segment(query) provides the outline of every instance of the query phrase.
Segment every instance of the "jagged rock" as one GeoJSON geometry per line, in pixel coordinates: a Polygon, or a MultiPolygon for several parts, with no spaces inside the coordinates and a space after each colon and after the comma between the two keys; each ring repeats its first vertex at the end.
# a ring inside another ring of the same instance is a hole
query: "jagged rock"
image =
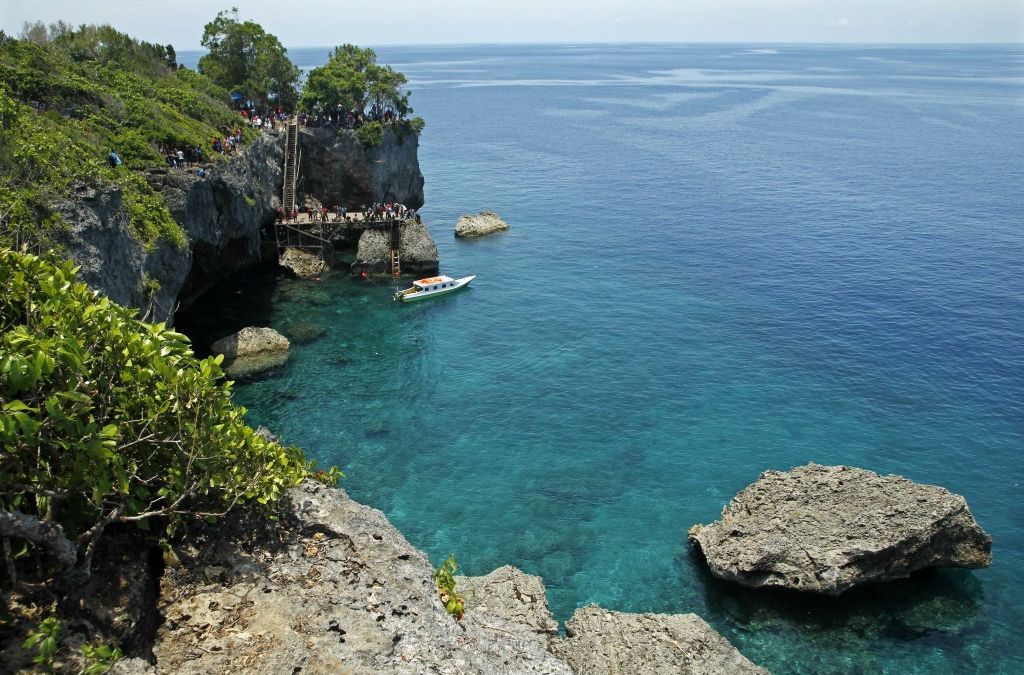
{"type": "Polygon", "coordinates": [[[321,128],[304,128],[300,130],[299,140],[301,153],[300,173],[304,181],[304,189],[332,208],[339,204],[355,209],[373,203],[398,202],[414,209],[421,208],[424,200],[423,187],[424,181],[417,158],[418,134],[410,133],[403,135],[396,133],[393,127],[387,127],[381,142],[377,147],[366,148],[352,130],[321,128]]]}
{"type": "Polygon", "coordinates": [[[324,260],[320,257],[295,248],[287,248],[279,260],[279,265],[287,270],[297,278],[310,279],[315,279],[326,273],[328,267],[324,260]]]}
{"type": "Polygon", "coordinates": [[[635,614],[608,611],[596,606],[588,606],[577,610],[566,624],[566,638],[552,642],[552,651],[567,662],[577,674],[596,675],[625,673],[648,674],[690,674],[694,675],[763,674],[768,672],[752,663],[697,615],[635,614]]]}
{"type": "MultiPolygon", "coordinates": [[[[400,261],[402,273],[423,276],[435,275],[439,269],[439,258],[437,248],[424,223],[408,220],[401,225],[400,248],[400,261]]],[[[352,272],[386,273],[390,271],[390,232],[383,229],[367,229],[361,234],[355,260],[352,264],[352,272]]]]}
{"type": "Polygon", "coordinates": [[[248,356],[240,356],[233,359],[226,359],[222,366],[226,374],[233,380],[242,380],[253,379],[257,376],[266,374],[285,365],[288,360],[288,351],[282,352],[263,352],[248,356]]]}
{"type": "Polygon", "coordinates": [[[865,582],[899,579],[923,568],[945,566],[976,568],[991,564],[991,537],[977,525],[963,497],[936,486],[919,484],[897,475],[882,476],[864,469],[842,466],[820,466],[812,463],[787,472],[767,471],[732,500],[716,523],[692,528],[689,539],[701,549],[714,576],[753,587],[772,586],[836,595],[865,582]]]}
{"type": "Polygon", "coordinates": [[[237,333],[220,339],[211,345],[211,351],[231,359],[256,355],[262,353],[276,353],[287,352],[290,345],[288,339],[273,329],[265,327],[246,327],[237,333]]]}
{"type": "Polygon", "coordinates": [[[529,629],[495,615],[486,615],[486,621],[464,620],[461,624],[445,612],[433,582],[431,562],[396,530],[380,512],[352,501],[343,491],[308,482],[288,493],[293,513],[286,518],[289,529],[278,548],[239,543],[239,524],[223,523],[224,532],[212,531],[208,538],[217,547],[192,557],[182,551],[182,565],[164,573],[160,610],[166,618],[154,648],[158,672],[192,674],[218,672],[304,673],[543,673],[570,675],[569,667],[548,653],[529,629]],[[211,565],[224,569],[212,583],[202,572],[211,565]]]}
{"type": "Polygon", "coordinates": [[[526,574],[513,566],[503,566],[484,576],[474,577],[456,576],[456,591],[465,598],[467,618],[472,621],[483,615],[497,616],[523,627],[538,637],[546,645],[549,639],[558,635],[558,626],[548,607],[544,583],[540,577],[526,574]]]}
{"type": "Polygon", "coordinates": [[[497,214],[491,211],[483,211],[476,215],[464,215],[459,218],[455,228],[455,236],[461,238],[469,238],[478,237],[509,229],[509,225],[497,214]]]}

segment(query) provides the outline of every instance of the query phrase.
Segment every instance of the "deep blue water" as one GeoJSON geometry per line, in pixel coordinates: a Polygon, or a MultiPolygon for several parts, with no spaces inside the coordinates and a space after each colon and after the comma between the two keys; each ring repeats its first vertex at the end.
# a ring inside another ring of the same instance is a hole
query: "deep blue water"
{"type": "MultiPolygon", "coordinates": [[[[311,322],[328,330],[320,341],[295,347],[287,369],[236,389],[251,418],[347,473],[343,485],[355,498],[379,508],[437,562],[453,551],[466,572],[478,575],[507,562],[544,577],[557,619],[592,601],[622,611],[697,612],[729,637],[748,657],[778,673],[1024,673],[1024,223],[1024,46],[604,46],[381,47],[378,54],[410,77],[413,106],[427,121],[420,152],[428,205],[422,210],[440,247],[443,272],[480,275],[470,291],[416,306],[397,306],[385,281],[377,287],[338,276],[313,285],[281,281],[262,300],[246,299],[226,315],[260,312],[272,326],[311,322]],[[784,469],[810,461],[855,465],[941,485],[963,495],[994,540],[994,565],[987,570],[929,573],[833,601],[745,591],[710,578],[685,545],[689,525],[714,521],[725,502],[767,468],[784,469]],[[507,234],[467,243],[452,239],[456,217],[494,208],[513,225],[507,234]]],[[[327,50],[291,50],[301,66],[320,64],[327,50]]]]}

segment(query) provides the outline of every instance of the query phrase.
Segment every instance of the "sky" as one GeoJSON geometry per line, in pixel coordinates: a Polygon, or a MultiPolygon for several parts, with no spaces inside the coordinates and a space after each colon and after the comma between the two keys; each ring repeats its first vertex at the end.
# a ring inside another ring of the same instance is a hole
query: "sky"
{"type": "Polygon", "coordinates": [[[1024,0],[358,0],[224,0],[224,8],[205,0],[0,0],[0,30],[16,36],[25,20],[64,21],[76,25],[83,23],[108,23],[142,40],[174,45],[179,50],[198,49],[203,27],[221,9],[238,6],[242,18],[255,20],[287,47],[328,46],[349,42],[366,45],[455,43],[614,42],[1024,42],[1024,0]]]}

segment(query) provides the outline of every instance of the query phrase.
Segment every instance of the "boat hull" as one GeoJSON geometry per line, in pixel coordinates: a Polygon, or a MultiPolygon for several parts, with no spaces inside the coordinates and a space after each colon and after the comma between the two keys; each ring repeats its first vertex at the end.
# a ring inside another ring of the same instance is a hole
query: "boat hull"
{"type": "Polygon", "coordinates": [[[472,280],[475,279],[475,275],[454,280],[454,285],[446,288],[434,290],[415,290],[415,288],[400,291],[395,294],[395,299],[404,302],[414,302],[445,295],[456,292],[469,285],[472,280]]]}

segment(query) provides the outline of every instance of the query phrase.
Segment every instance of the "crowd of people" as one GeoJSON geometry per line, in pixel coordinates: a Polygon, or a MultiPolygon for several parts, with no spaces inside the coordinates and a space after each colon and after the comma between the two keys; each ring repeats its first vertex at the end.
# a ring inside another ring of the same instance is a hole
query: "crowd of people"
{"type": "Polygon", "coordinates": [[[345,206],[339,204],[333,210],[324,205],[305,205],[298,208],[296,214],[290,214],[283,208],[277,208],[277,222],[285,222],[301,214],[306,214],[309,222],[348,222],[361,220],[356,216],[361,215],[362,222],[386,222],[394,220],[405,220],[414,219],[420,223],[420,217],[417,211],[397,202],[375,203],[356,212],[349,212],[345,206]]]}
{"type": "Polygon", "coordinates": [[[402,118],[389,109],[378,111],[374,106],[365,115],[361,109],[345,110],[339,106],[337,110],[331,111],[319,111],[311,113],[302,112],[298,113],[298,120],[300,125],[310,127],[329,127],[342,128],[354,130],[360,128],[366,121],[377,121],[384,125],[390,124],[402,118]]]}

